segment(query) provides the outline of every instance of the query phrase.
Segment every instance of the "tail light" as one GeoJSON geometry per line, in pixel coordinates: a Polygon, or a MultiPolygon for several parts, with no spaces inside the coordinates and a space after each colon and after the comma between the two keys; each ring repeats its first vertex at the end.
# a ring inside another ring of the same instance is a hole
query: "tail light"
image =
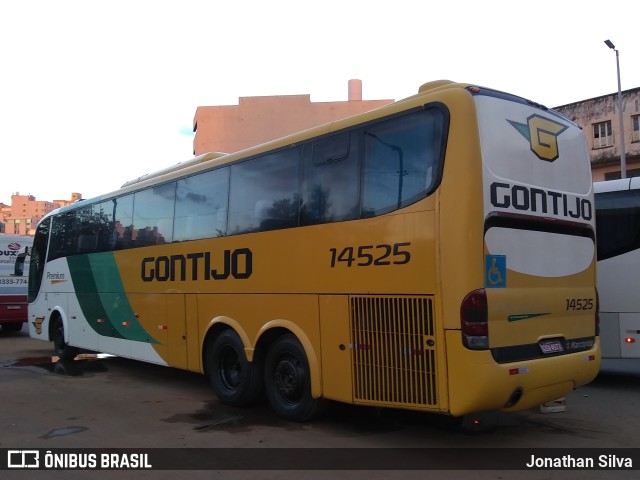
{"type": "Polygon", "coordinates": [[[487,299],[485,289],[477,289],[467,294],[461,304],[460,310],[462,337],[465,347],[475,350],[483,350],[489,348],[488,333],[488,314],[487,299]]]}

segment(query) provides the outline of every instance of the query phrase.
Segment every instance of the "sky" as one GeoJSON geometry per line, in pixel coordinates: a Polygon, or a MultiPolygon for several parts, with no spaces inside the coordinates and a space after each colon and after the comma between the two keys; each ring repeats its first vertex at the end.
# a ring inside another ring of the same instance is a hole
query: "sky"
{"type": "Polygon", "coordinates": [[[422,83],[442,79],[472,83],[512,93],[552,107],[617,92],[616,54],[603,43],[609,38],[620,52],[622,90],[640,87],[639,6],[627,0],[448,1],[410,0],[269,0],[4,0],[0,4],[0,202],[10,204],[12,193],[31,194],[38,200],[70,199],[72,191],[89,198],[113,191],[129,180],[193,157],[193,119],[197,106],[236,105],[239,97],[309,94],[312,102],[348,101],[348,79],[362,79],[364,100],[399,99],[415,94],[422,83]]]}

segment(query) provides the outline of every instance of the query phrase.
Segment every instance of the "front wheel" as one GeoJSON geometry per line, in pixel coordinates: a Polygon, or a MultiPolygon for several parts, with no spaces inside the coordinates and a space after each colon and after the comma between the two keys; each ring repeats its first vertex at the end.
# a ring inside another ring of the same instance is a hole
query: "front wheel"
{"type": "Polygon", "coordinates": [[[295,336],[288,334],[278,338],[268,351],[265,364],[265,380],[266,390],[271,406],[278,415],[288,420],[301,422],[313,419],[322,413],[326,405],[326,401],[322,398],[314,399],[311,395],[311,384],[310,371],[306,354],[303,347],[295,336]]]}
{"type": "Polygon", "coordinates": [[[66,343],[64,337],[64,328],[62,320],[59,318],[55,320],[54,319],[55,323],[53,329],[53,339],[54,347],[56,354],[60,359],[65,360],[71,360],[75,358],[79,353],[79,349],[71,346],[66,343]]]}

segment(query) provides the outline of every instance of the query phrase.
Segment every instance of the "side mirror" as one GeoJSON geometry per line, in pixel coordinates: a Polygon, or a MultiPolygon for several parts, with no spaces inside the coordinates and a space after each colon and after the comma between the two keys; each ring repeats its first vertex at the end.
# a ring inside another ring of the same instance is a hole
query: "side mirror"
{"type": "Polygon", "coordinates": [[[27,255],[29,255],[29,247],[27,246],[22,253],[18,254],[14,266],[14,276],[24,276],[24,266],[27,255]]]}

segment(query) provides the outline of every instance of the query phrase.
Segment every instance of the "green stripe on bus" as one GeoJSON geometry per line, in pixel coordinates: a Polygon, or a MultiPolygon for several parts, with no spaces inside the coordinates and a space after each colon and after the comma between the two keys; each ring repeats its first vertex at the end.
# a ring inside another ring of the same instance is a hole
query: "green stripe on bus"
{"type": "Polygon", "coordinates": [[[508,321],[510,322],[524,320],[549,315],[549,313],[533,313],[531,314],[525,314],[511,315],[508,317],[508,321]]]}
{"type": "Polygon", "coordinates": [[[68,262],[74,287],[78,293],[78,299],[84,315],[91,327],[100,335],[150,343],[159,343],[145,330],[136,317],[126,295],[113,254],[109,253],[101,253],[89,256],[83,255],[68,257],[68,262]],[[97,319],[102,319],[104,323],[97,323],[97,319]],[[127,322],[127,327],[122,323],[127,322]]]}
{"type": "Polygon", "coordinates": [[[92,269],[89,263],[88,256],[84,255],[67,257],[67,261],[70,272],[73,285],[83,315],[90,327],[100,335],[109,337],[124,338],[114,328],[97,294],[97,289],[92,269]]]}

